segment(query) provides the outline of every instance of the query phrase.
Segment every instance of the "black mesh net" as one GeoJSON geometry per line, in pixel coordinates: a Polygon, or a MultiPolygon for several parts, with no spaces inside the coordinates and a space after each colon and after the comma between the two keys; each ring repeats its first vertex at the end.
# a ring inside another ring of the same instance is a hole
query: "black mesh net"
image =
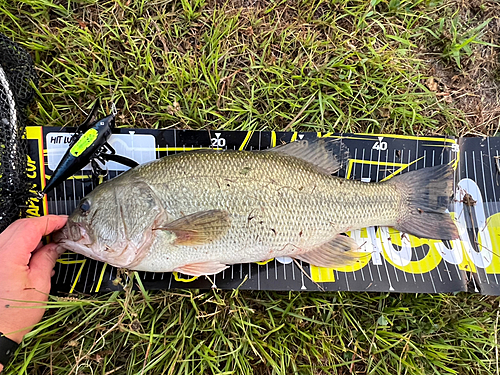
{"type": "Polygon", "coordinates": [[[19,217],[23,206],[25,206],[29,195],[29,187],[26,174],[27,160],[27,144],[23,137],[26,125],[27,115],[26,116],[27,107],[33,99],[34,93],[31,83],[38,85],[38,78],[34,68],[32,59],[28,53],[17,44],[0,33],[0,231],[4,230],[8,225],[19,217]]]}

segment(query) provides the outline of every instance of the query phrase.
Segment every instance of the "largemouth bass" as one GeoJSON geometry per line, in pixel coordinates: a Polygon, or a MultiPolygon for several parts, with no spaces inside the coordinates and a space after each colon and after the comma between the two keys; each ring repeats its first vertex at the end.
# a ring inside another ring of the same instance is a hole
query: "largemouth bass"
{"type": "Polygon", "coordinates": [[[276,257],[288,256],[317,266],[332,267],[350,265],[359,260],[358,246],[355,241],[341,233],[369,226],[391,226],[401,231],[421,237],[448,240],[458,238],[457,228],[446,211],[452,191],[452,166],[444,165],[406,173],[381,183],[366,183],[338,178],[330,175],[339,169],[345,153],[341,142],[327,139],[300,141],[263,151],[194,151],[169,156],[137,167],[97,187],[82,200],[56,239],[62,246],[77,253],[120,267],[144,271],[163,272],[176,271],[195,276],[214,274],[226,269],[231,264],[263,261],[276,257]]]}

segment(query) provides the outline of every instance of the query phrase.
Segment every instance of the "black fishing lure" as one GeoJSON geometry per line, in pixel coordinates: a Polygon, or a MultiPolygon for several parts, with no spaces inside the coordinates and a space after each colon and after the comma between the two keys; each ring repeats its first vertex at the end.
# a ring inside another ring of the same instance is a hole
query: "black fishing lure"
{"type": "Polygon", "coordinates": [[[70,141],[69,147],[54,172],[48,183],[41,193],[42,196],[79,171],[89,163],[91,164],[93,176],[101,176],[106,173],[100,166],[98,162],[104,164],[108,161],[113,161],[128,166],[132,168],[138,165],[134,160],[118,155],[108,141],[115,126],[115,112],[97,121],[93,121],[97,114],[99,106],[99,100],[97,100],[87,118],[82,124],[78,126],[70,141]]]}

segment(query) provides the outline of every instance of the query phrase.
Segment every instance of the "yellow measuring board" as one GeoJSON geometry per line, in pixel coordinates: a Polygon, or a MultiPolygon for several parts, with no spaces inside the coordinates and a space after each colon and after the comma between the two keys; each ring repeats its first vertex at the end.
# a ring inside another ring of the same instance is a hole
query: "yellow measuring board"
{"type": "MultiPolygon", "coordinates": [[[[467,290],[493,294],[500,290],[500,261],[498,251],[500,232],[500,192],[495,181],[500,179],[488,155],[498,155],[500,142],[489,138],[479,147],[480,139],[468,149],[471,140],[448,137],[387,135],[379,134],[349,134],[260,131],[229,131],[147,130],[156,140],[154,151],[157,157],[183,152],[207,149],[224,150],[253,150],[266,149],[297,140],[310,140],[320,137],[330,137],[341,140],[349,151],[350,158],[338,177],[378,181],[384,181],[407,171],[445,163],[451,163],[455,169],[457,198],[450,207],[450,214],[455,217],[461,238],[453,241],[441,241],[420,239],[400,233],[390,228],[366,228],[348,233],[360,245],[361,259],[355,266],[334,269],[313,267],[305,263],[297,264],[286,258],[278,258],[252,264],[233,265],[213,279],[218,288],[240,288],[271,290],[319,290],[359,290],[431,292],[444,292],[467,290]],[[474,207],[465,207],[459,195],[468,192],[477,203],[474,207]]],[[[59,279],[56,289],[67,292],[98,292],[122,288],[112,284],[116,274],[115,267],[80,257],[58,263],[56,275],[59,279]]],[[[83,173],[74,177],[47,198],[46,212],[69,213],[81,197],[93,187],[90,173],[83,173]]],[[[141,280],[146,288],[164,289],[205,285],[209,289],[214,285],[203,277],[194,278],[175,273],[140,273],[141,280]]],[[[43,139],[51,134],[49,129],[30,129],[33,139],[41,143],[35,154],[30,152],[38,176],[52,173],[44,159],[43,139]]],[[[106,179],[117,176],[112,169],[106,179]]],[[[131,130],[117,129],[124,134],[131,130]]]]}

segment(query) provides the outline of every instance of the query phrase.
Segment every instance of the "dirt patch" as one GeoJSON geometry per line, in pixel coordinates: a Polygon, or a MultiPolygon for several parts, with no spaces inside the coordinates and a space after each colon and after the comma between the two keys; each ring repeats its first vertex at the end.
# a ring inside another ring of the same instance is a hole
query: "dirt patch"
{"type": "Polygon", "coordinates": [[[427,87],[450,106],[463,112],[464,116],[463,128],[457,128],[457,135],[496,135],[500,127],[500,47],[500,3],[496,0],[474,0],[470,1],[454,0],[449,2],[449,6],[443,11],[449,14],[445,19],[444,27],[441,33],[442,41],[431,47],[431,53],[425,54],[429,64],[429,73],[432,78],[426,82],[427,87]],[[476,34],[475,40],[486,43],[470,43],[470,52],[464,48],[458,50],[460,67],[454,56],[444,56],[444,52],[464,43],[476,34]],[[480,27],[487,21],[487,26],[480,27]],[[482,28],[477,32],[473,31],[482,28]]]}

